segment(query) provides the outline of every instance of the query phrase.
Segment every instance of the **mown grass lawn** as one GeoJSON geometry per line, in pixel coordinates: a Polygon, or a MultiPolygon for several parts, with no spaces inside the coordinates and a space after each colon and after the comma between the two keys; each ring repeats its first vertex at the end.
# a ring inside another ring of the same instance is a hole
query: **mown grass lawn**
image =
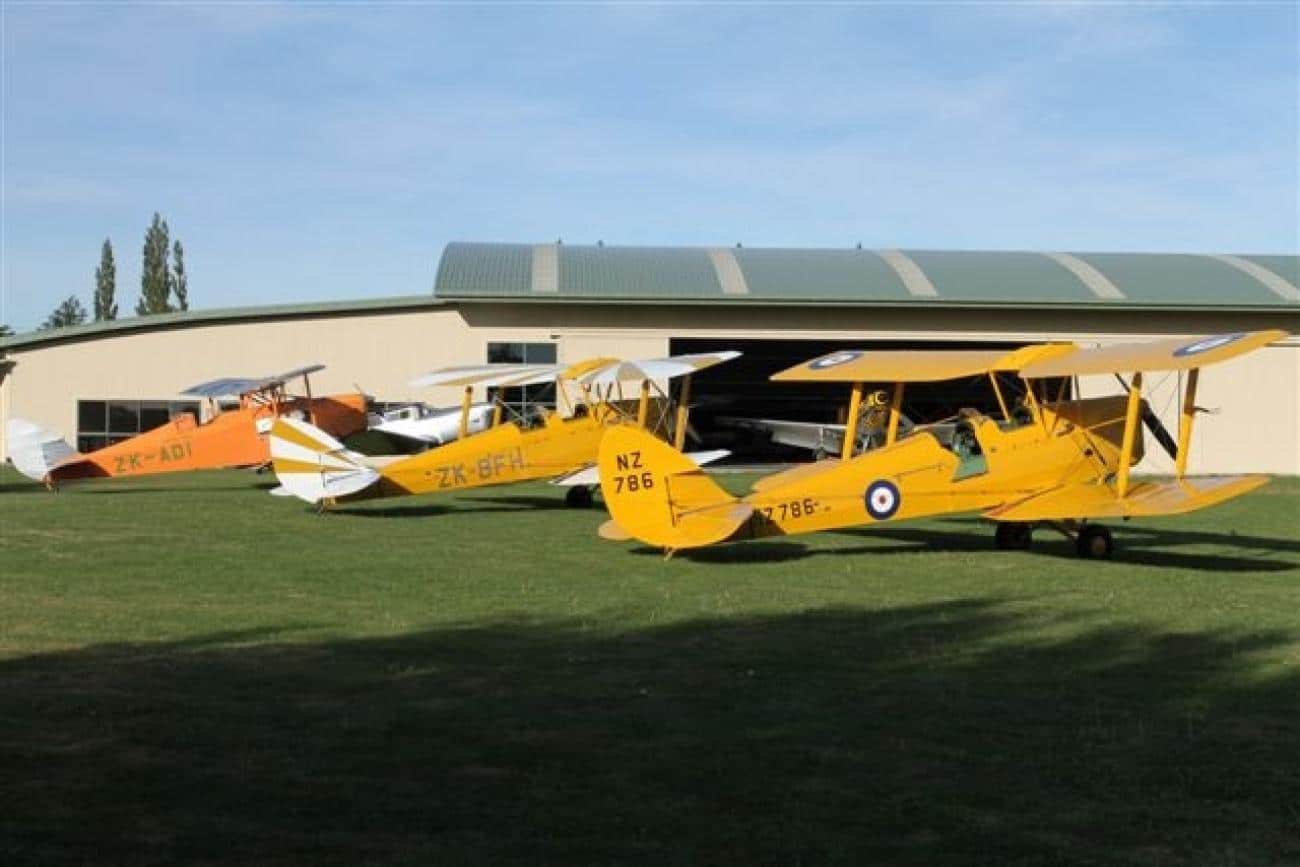
{"type": "Polygon", "coordinates": [[[1300,864],[1300,484],[1290,479],[1203,514],[1116,528],[1116,561],[1077,561],[1068,542],[1040,532],[1034,553],[993,551],[990,526],[963,517],[713,549],[664,561],[657,553],[595,538],[604,510],[567,511],[553,488],[538,484],[453,497],[378,502],[327,515],[265,493],[272,479],[234,471],[71,486],[53,496],[5,472],[0,490],[0,864],[1036,864],[1300,864]]]}

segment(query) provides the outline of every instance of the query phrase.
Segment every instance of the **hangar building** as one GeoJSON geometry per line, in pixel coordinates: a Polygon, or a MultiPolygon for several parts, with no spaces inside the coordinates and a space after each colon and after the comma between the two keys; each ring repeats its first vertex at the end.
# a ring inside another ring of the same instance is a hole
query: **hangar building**
{"type": "MultiPolygon", "coordinates": [[[[454,390],[411,388],[407,381],[435,367],[492,360],[573,361],[592,356],[644,357],[717,348],[739,348],[745,357],[701,375],[696,385],[697,415],[707,425],[710,414],[831,421],[848,391],[767,383],[771,372],[838,348],[1009,348],[1029,342],[1064,340],[1088,344],[1276,328],[1300,333],[1300,256],[1218,255],[581,246],[565,244],[451,243],[443,252],[430,295],[157,315],[14,336],[0,343],[12,364],[0,387],[0,421],[23,416],[87,449],[147,429],[186,404],[185,387],[218,377],[266,375],[319,361],[328,367],[312,379],[316,394],[361,389],[386,403],[414,400],[453,405],[460,397],[454,390]]],[[[1300,336],[1205,371],[1197,403],[1222,411],[1197,423],[1191,471],[1203,473],[1244,472],[1300,474],[1300,336]]],[[[984,397],[955,390],[917,392],[904,410],[924,418],[984,397]]],[[[1174,374],[1150,376],[1149,400],[1169,425],[1175,425],[1174,374]]],[[[1115,382],[1103,377],[1081,382],[1084,395],[1115,392],[1115,382]]],[[[1162,473],[1172,464],[1150,447],[1143,469],[1162,473]]]]}

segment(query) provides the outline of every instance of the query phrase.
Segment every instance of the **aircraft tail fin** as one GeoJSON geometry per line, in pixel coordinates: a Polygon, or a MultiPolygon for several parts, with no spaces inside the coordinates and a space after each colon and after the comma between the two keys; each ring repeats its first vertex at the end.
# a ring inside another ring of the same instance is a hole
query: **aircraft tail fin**
{"type": "Polygon", "coordinates": [[[372,485],[380,478],[380,474],[363,463],[360,455],[347,449],[330,435],[306,422],[284,417],[275,420],[270,432],[270,448],[273,468],[284,490],[304,501],[314,503],[355,493],[372,485]]]}
{"type": "Polygon", "coordinates": [[[620,425],[609,429],[602,439],[598,462],[602,495],[614,521],[601,530],[601,536],[611,539],[633,537],[653,546],[673,549],[698,547],[725,540],[744,524],[752,512],[752,507],[740,502],[712,481],[693,460],[647,432],[629,425],[620,425]]]}
{"type": "Polygon", "coordinates": [[[43,481],[55,467],[80,454],[58,434],[40,427],[34,423],[20,418],[12,418],[6,426],[6,447],[15,468],[25,476],[35,481],[43,481]]]}

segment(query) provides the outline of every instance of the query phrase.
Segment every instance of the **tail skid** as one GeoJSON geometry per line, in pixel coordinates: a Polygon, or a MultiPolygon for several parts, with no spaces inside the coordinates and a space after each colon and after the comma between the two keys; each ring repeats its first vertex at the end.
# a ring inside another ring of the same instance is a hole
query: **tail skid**
{"type": "Polygon", "coordinates": [[[600,530],[602,537],[609,539],[636,538],[650,545],[672,549],[699,547],[725,540],[734,534],[750,517],[753,508],[728,494],[701,471],[694,461],[647,432],[631,426],[618,426],[610,429],[602,439],[598,464],[602,494],[613,520],[600,530]]]}
{"type": "Polygon", "coordinates": [[[362,456],[349,450],[323,431],[303,421],[279,417],[270,430],[270,448],[273,468],[282,486],[272,491],[277,495],[292,495],[310,503],[349,495],[365,489],[379,480],[381,474],[364,464],[362,456]]]}
{"type": "Polygon", "coordinates": [[[58,465],[80,454],[57,433],[44,429],[32,422],[19,418],[12,418],[6,426],[7,450],[15,468],[25,476],[35,481],[44,481],[49,473],[58,465]]]}

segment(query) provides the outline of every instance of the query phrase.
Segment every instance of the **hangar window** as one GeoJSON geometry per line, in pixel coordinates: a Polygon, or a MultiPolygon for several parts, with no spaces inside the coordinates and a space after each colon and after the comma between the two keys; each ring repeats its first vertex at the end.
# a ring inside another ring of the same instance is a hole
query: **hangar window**
{"type": "Polygon", "coordinates": [[[80,400],[77,406],[78,429],[77,434],[77,449],[84,453],[116,443],[165,424],[171,417],[187,411],[199,419],[201,411],[200,402],[194,401],[139,400],[80,400]]]}
{"type": "MultiPolygon", "coordinates": [[[[489,342],[487,349],[487,362],[492,363],[540,364],[554,364],[557,360],[557,347],[555,343],[489,342]]],[[[509,412],[529,419],[539,409],[554,409],[556,405],[555,388],[552,384],[503,389],[501,396],[509,412]]]]}

